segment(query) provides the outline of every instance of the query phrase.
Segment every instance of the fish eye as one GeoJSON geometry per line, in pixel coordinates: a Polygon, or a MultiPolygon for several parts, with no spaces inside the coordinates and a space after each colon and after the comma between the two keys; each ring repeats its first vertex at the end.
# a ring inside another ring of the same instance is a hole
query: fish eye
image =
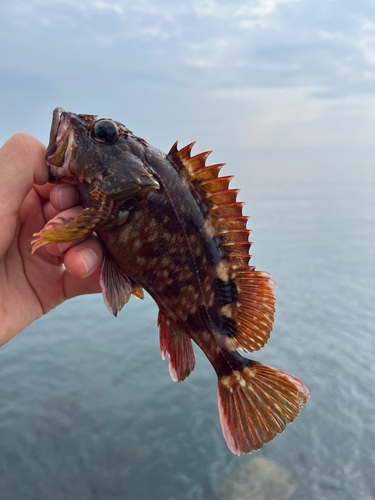
{"type": "Polygon", "coordinates": [[[102,143],[109,144],[114,144],[118,139],[118,130],[116,125],[113,121],[104,119],[96,122],[91,130],[91,137],[95,140],[102,143]]]}

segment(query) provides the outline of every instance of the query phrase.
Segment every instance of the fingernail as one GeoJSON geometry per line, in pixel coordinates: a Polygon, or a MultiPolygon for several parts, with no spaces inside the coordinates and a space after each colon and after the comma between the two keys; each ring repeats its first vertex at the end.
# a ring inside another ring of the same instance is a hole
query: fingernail
{"type": "Polygon", "coordinates": [[[96,264],[97,262],[97,257],[95,253],[95,252],[88,248],[83,248],[81,249],[76,251],[76,252],[80,257],[85,266],[86,270],[86,271],[83,277],[86,277],[92,270],[96,264]]]}
{"type": "Polygon", "coordinates": [[[79,204],[79,196],[78,191],[70,186],[61,186],[58,191],[58,202],[60,210],[64,210],[73,206],[79,204]]]}

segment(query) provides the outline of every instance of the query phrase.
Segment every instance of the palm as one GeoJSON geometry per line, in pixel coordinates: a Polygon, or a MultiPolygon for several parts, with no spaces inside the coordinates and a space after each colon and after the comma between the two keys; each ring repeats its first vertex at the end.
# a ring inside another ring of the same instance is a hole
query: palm
{"type": "Polygon", "coordinates": [[[43,213],[42,201],[36,191],[32,189],[26,198],[17,216],[8,216],[3,222],[8,226],[14,226],[13,235],[7,248],[1,249],[3,257],[0,262],[0,280],[5,286],[1,287],[3,315],[2,324],[7,324],[10,330],[20,331],[31,322],[49,311],[64,301],[66,297],[64,287],[64,270],[60,258],[50,255],[45,249],[31,256],[31,241],[34,233],[41,229],[46,223],[43,213]]]}
{"type": "Polygon", "coordinates": [[[47,184],[48,174],[44,158],[45,150],[41,143],[27,134],[15,134],[0,150],[0,169],[2,177],[0,188],[0,346],[21,331],[33,321],[68,299],[81,294],[100,292],[98,270],[102,256],[102,246],[98,239],[94,237],[74,242],[61,249],[51,248],[43,248],[31,255],[31,242],[34,234],[42,229],[48,220],[58,215],[69,218],[83,208],[76,206],[78,202],[78,192],[72,187],[65,189],[65,196],[61,198],[61,189],[47,184]]]}

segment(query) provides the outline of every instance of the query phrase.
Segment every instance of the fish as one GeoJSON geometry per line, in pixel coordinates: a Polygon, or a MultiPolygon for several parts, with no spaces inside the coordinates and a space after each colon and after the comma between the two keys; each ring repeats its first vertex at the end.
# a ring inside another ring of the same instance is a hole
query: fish
{"type": "Polygon", "coordinates": [[[218,176],[223,164],[205,165],[210,152],[191,155],[194,142],[179,150],[177,141],[167,154],[155,148],[117,121],[92,115],[71,113],[57,107],[53,113],[49,144],[46,151],[49,182],[75,185],[79,191],[83,210],[75,219],[59,219],[47,224],[32,240],[32,253],[45,245],[69,242],[95,232],[104,245],[104,254],[100,269],[100,281],[104,303],[115,317],[132,296],[142,298],[145,289],[159,306],[158,326],[162,359],[168,354],[170,375],[174,382],[182,382],[193,371],[195,364],[193,341],[204,353],[216,372],[219,415],[223,434],[229,449],[237,455],[259,449],[283,431],[297,416],[309,397],[309,390],[300,380],[282,371],[241,355],[259,350],[268,342],[274,321],[276,284],[269,274],[250,266],[248,218],[242,214],[243,203],[236,201],[239,190],[228,187],[233,176],[218,176]]]}

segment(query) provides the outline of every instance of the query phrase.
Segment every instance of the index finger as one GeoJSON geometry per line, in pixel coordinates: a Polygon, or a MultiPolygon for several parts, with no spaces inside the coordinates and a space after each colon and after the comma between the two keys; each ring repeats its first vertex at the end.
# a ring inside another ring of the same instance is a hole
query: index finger
{"type": "Polygon", "coordinates": [[[25,198],[32,188],[34,183],[42,185],[48,181],[48,171],[44,157],[45,153],[45,147],[36,139],[30,135],[23,133],[18,133],[10,138],[0,149],[0,171],[1,175],[0,192],[0,211],[2,215],[13,215],[17,213],[25,198]]]}

